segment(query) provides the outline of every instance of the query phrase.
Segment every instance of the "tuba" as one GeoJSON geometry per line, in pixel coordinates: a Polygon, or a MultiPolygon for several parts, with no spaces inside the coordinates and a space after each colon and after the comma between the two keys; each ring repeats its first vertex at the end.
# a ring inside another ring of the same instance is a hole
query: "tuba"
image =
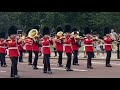
{"type": "Polygon", "coordinates": [[[28,36],[29,37],[35,39],[33,38],[38,37],[38,33],[37,29],[33,29],[29,31],[28,36]]]}

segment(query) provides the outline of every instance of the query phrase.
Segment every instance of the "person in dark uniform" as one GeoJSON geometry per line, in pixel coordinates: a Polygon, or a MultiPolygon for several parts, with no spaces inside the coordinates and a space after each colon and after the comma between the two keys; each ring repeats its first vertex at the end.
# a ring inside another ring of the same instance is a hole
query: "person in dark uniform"
{"type": "Polygon", "coordinates": [[[112,65],[110,63],[111,56],[112,46],[112,40],[109,34],[110,32],[110,30],[107,26],[104,30],[104,42],[105,50],[107,55],[106,56],[106,67],[112,67],[112,65]]]}
{"type": "Polygon", "coordinates": [[[11,64],[11,73],[10,77],[20,78],[19,77],[21,76],[18,76],[18,72],[17,67],[18,60],[19,52],[17,44],[16,36],[18,28],[15,26],[11,26],[8,30],[9,39],[5,41],[7,42],[6,43],[8,48],[8,56],[9,56],[12,63],[11,64]]]}
{"type": "Polygon", "coordinates": [[[43,73],[47,73],[47,71],[50,75],[52,73],[50,65],[50,53],[51,53],[50,49],[50,45],[54,44],[53,43],[52,38],[51,40],[50,35],[49,28],[45,26],[43,29],[43,36],[44,36],[42,40],[41,39],[42,48],[42,52],[44,56],[43,60],[44,66],[43,73]]]}
{"type": "Polygon", "coordinates": [[[25,48],[28,53],[29,57],[28,55],[28,65],[33,65],[32,62],[32,50],[33,38],[29,37],[29,33],[30,31],[29,29],[26,33],[27,36],[24,41],[25,43],[25,48]]]}
{"type": "Polygon", "coordinates": [[[94,53],[93,45],[93,41],[90,34],[91,34],[91,30],[88,26],[86,29],[85,27],[85,32],[86,38],[84,40],[85,48],[85,52],[86,52],[88,57],[87,60],[87,68],[92,69],[93,69],[92,65],[91,60],[93,57],[93,51],[94,53]]]}
{"type": "Polygon", "coordinates": [[[56,45],[56,47],[55,47],[59,55],[58,60],[58,65],[59,67],[63,67],[62,63],[62,59],[63,49],[63,32],[62,27],[57,27],[57,34],[54,40],[56,45]]]}
{"type": "Polygon", "coordinates": [[[73,71],[71,68],[71,62],[72,56],[72,52],[71,39],[71,26],[69,25],[65,25],[64,34],[65,32],[65,38],[63,42],[64,42],[64,49],[67,56],[66,70],[67,71],[73,71]]]}
{"type": "Polygon", "coordinates": [[[1,67],[6,67],[7,66],[6,63],[5,59],[6,51],[5,38],[5,32],[1,32],[0,35],[0,55],[1,67]]]}

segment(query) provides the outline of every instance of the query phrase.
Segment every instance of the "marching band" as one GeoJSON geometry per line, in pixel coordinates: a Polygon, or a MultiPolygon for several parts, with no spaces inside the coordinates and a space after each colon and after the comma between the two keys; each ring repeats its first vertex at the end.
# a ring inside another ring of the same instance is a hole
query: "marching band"
{"type": "Polygon", "coordinates": [[[73,65],[79,65],[78,61],[78,57],[79,49],[82,45],[81,43],[84,43],[84,46],[85,52],[87,56],[87,68],[92,69],[93,69],[92,64],[92,59],[94,56],[94,47],[96,43],[96,42],[101,43],[101,41],[103,45],[107,55],[106,58],[106,67],[112,67],[112,64],[111,66],[110,62],[112,47],[112,42],[116,40],[115,39],[113,40],[110,34],[111,33],[109,28],[107,26],[104,30],[104,36],[101,40],[100,38],[96,36],[92,36],[91,28],[87,27],[84,31],[85,37],[80,36],[79,32],[77,28],[73,28],[73,30],[70,25],[65,25],[64,30],[61,26],[57,27],[55,37],[53,38],[50,37],[50,32],[49,27],[43,27],[42,32],[42,39],[41,36],[39,34],[39,26],[36,26],[31,29],[32,30],[27,30],[26,35],[26,37],[21,35],[22,36],[18,36],[17,33],[18,28],[15,26],[11,26],[8,30],[8,34],[9,38],[7,39],[5,39],[5,32],[1,32],[0,35],[0,53],[1,67],[5,67],[7,66],[6,63],[5,56],[8,55],[12,63],[11,64],[11,73],[10,77],[12,77],[19,78],[17,66],[18,62],[18,58],[19,60],[19,62],[23,62],[23,55],[24,51],[28,53],[28,65],[32,65],[33,69],[38,69],[37,66],[38,59],[40,51],[43,55],[43,62],[44,66],[43,73],[47,73],[51,74],[52,73],[50,63],[51,45],[55,44],[54,48],[58,54],[58,67],[63,67],[62,61],[63,53],[66,54],[67,58],[66,65],[66,71],[73,71],[71,68],[72,56],[73,54],[73,65]],[[34,53],[35,57],[34,56],[34,61],[32,61],[32,53],[34,53]]]}

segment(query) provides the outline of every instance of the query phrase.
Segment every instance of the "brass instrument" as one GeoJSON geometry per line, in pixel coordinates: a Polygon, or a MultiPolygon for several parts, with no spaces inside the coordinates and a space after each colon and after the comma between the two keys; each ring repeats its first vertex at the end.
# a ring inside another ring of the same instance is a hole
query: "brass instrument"
{"type": "Polygon", "coordinates": [[[28,37],[33,38],[38,37],[38,33],[37,29],[33,29],[29,31],[28,36],[28,37]]]}

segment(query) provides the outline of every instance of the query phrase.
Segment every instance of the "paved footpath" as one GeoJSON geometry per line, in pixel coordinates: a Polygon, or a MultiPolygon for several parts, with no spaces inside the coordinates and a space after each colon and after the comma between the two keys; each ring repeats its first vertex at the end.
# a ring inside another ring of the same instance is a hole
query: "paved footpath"
{"type": "MultiPolygon", "coordinates": [[[[71,65],[71,68],[75,71],[70,72],[66,71],[65,68],[66,63],[66,59],[63,59],[63,63],[64,67],[58,67],[57,64],[57,59],[52,59],[50,60],[51,64],[51,68],[53,73],[51,74],[44,74],[43,71],[43,59],[39,59],[38,62],[38,68],[40,69],[36,70],[33,70],[32,66],[27,64],[27,58],[23,58],[24,62],[23,63],[19,63],[18,61],[18,73],[21,77],[22,78],[120,78],[120,61],[115,61],[117,60],[111,61],[111,65],[114,67],[105,67],[105,60],[92,60],[92,64],[94,69],[87,69],[86,66],[86,62],[87,64],[86,60],[79,60],[79,64],[81,65],[77,66],[71,65]]],[[[6,58],[6,61],[8,66],[6,67],[0,67],[0,78],[11,78],[9,77],[10,75],[10,71],[11,63],[9,58],[6,58]]]]}

